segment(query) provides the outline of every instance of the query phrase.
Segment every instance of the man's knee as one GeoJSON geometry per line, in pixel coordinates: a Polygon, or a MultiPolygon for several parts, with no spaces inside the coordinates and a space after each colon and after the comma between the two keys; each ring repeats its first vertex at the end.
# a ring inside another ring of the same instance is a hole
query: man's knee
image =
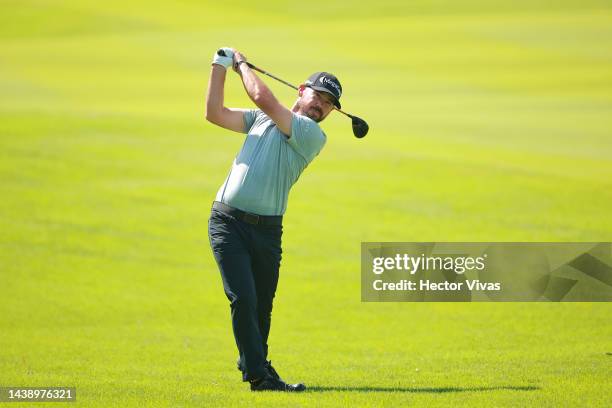
{"type": "Polygon", "coordinates": [[[240,312],[244,312],[255,311],[257,308],[257,301],[255,296],[248,294],[232,294],[228,296],[230,303],[230,309],[240,312]]]}

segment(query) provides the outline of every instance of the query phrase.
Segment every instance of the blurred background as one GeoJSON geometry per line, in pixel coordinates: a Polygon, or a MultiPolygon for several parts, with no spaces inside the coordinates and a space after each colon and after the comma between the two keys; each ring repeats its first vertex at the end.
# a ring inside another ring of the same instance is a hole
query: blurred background
{"type": "MultiPolygon", "coordinates": [[[[365,241],[610,241],[612,237],[612,8],[609,1],[409,2],[381,0],[372,5],[330,0],[325,3],[173,1],[0,1],[0,385],[76,385],[89,406],[127,405],[140,403],[174,405],[237,403],[248,396],[236,370],[228,306],[208,243],[207,222],[210,206],[244,138],[204,121],[204,100],[213,52],[221,46],[235,47],[256,65],[296,85],[318,70],[336,73],[343,86],[342,107],[370,123],[370,134],[359,141],[352,136],[349,118],[333,113],[322,125],[328,144],[292,189],[284,226],[282,271],[273,317],[270,354],[291,377],[322,386],[458,387],[534,386],[539,390],[520,394],[524,404],[549,403],[563,394],[566,402],[588,393],[591,405],[609,403],[609,360],[600,360],[611,348],[610,304],[361,304],[360,299],[360,242],[365,241]]],[[[316,404],[357,403],[431,403],[429,393],[349,393],[343,398],[332,392],[322,394],[316,404]]],[[[247,108],[253,106],[233,71],[226,82],[226,106],[247,108]]],[[[518,396],[502,393],[461,393],[462,403],[511,403],[518,396]]],[[[264,78],[280,101],[290,107],[297,96],[290,88],[264,78]]],[[[271,403],[277,397],[256,397],[271,403]]]]}

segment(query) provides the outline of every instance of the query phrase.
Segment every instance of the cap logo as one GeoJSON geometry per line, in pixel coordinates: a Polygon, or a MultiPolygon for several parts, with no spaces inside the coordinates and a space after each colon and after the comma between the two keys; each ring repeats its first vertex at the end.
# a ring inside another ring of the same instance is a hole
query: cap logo
{"type": "Polygon", "coordinates": [[[319,78],[319,80],[322,84],[331,86],[332,87],[336,90],[339,96],[340,96],[342,92],[341,91],[338,84],[334,81],[325,76],[323,76],[319,78]]]}

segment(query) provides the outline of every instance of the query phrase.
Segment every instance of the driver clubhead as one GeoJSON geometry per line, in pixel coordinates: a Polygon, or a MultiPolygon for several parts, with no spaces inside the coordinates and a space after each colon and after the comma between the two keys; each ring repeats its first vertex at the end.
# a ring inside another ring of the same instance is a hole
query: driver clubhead
{"type": "Polygon", "coordinates": [[[351,116],[352,121],[352,125],[354,136],[358,138],[362,138],[368,134],[369,128],[368,124],[362,119],[355,116],[351,116]]]}

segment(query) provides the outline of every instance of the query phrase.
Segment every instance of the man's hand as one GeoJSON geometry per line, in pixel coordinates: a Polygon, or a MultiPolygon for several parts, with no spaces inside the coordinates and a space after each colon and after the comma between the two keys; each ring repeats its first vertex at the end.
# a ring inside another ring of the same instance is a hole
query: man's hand
{"type": "Polygon", "coordinates": [[[227,47],[223,47],[215,52],[212,64],[215,64],[223,66],[226,69],[233,64],[234,58],[234,49],[227,47]]]}
{"type": "Polygon", "coordinates": [[[237,50],[234,50],[233,57],[233,67],[234,71],[240,74],[240,64],[238,64],[242,61],[247,61],[247,58],[237,50]]]}

